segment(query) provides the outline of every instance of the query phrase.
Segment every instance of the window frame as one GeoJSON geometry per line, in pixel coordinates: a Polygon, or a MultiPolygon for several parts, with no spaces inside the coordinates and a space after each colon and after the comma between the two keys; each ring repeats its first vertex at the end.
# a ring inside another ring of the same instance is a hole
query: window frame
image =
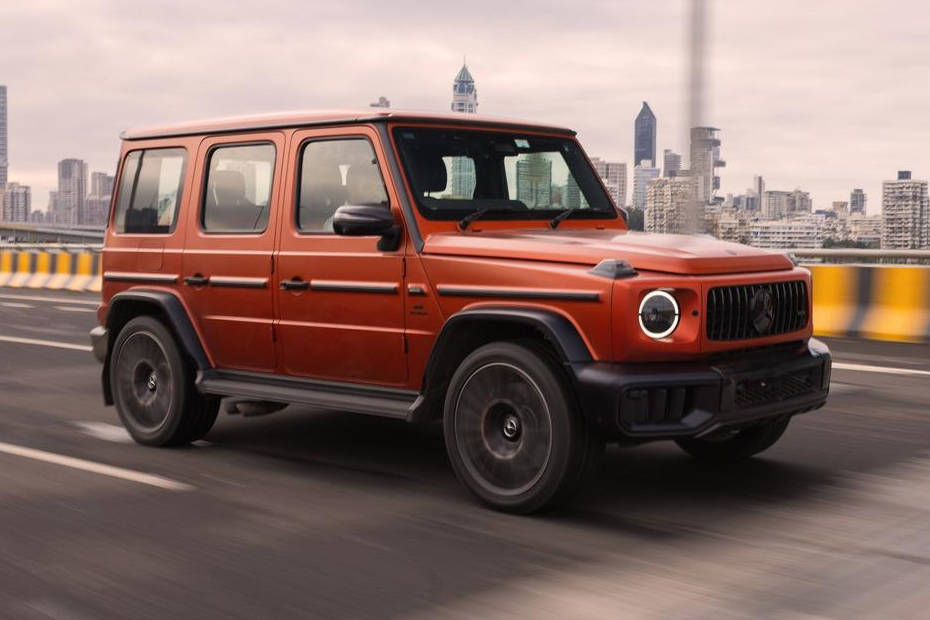
{"type": "Polygon", "coordinates": [[[185,190],[190,154],[189,149],[183,145],[166,145],[153,147],[142,147],[126,151],[120,163],[118,179],[114,182],[115,190],[112,198],[108,221],[110,229],[114,235],[122,237],[147,236],[169,237],[176,232],[178,222],[185,198],[185,190]],[[169,230],[165,232],[133,232],[119,231],[116,225],[117,210],[121,196],[122,185],[126,171],[125,167],[127,161],[132,154],[139,153],[139,162],[132,179],[127,213],[131,210],[136,194],[139,177],[141,173],[146,151],[178,150],[184,153],[183,160],[179,176],[177,198],[176,204],[169,230]]]}
{"type": "Polygon", "coordinates": [[[268,232],[275,196],[274,191],[278,165],[278,145],[272,140],[263,139],[262,140],[235,142],[223,142],[211,145],[205,153],[203,159],[199,206],[198,221],[199,232],[205,235],[217,236],[222,235],[246,235],[259,237],[268,232]],[[252,229],[212,231],[206,228],[205,223],[207,191],[210,174],[210,164],[215,151],[226,148],[257,146],[269,145],[273,148],[272,173],[269,194],[268,215],[263,229],[259,230],[252,229]]]}
{"type": "Polygon", "coordinates": [[[304,157],[307,148],[311,143],[342,141],[363,141],[367,142],[376,161],[387,201],[386,209],[393,211],[391,197],[386,180],[385,171],[373,140],[367,134],[357,133],[326,136],[310,136],[300,141],[297,146],[297,153],[295,173],[292,224],[297,235],[304,236],[341,236],[334,232],[318,230],[307,230],[300,227],[300,204],[304,157]]]}

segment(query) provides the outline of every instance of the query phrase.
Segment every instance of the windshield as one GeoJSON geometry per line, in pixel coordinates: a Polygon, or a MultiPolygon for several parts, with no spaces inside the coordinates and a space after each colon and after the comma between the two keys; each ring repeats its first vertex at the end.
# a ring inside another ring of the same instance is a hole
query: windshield
{"type": "Polygon", "coordinates": [[[437,220],[458,220],[478,210],[488,210],[482,219],[549,219],[568,209],[576,209],[572,217],[616,218],[616,212],[596,175],[575,141],[568,139],[489,131],[401,127],[394,130],[394,137],[418,207],[424,217],[437,220]]]}

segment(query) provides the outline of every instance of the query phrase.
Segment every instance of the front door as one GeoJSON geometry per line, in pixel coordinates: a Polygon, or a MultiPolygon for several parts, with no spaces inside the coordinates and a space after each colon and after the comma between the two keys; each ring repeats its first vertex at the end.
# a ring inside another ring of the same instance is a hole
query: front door
{"type": "Polygon", "coordinates": [[[332,217],[340,205],[377,205],[394,211],[397,222],[402,222],[392,184],[386,182],[384,155],[375,132],[367,127],[299,131],[292,138],[289,161],[296,162],[296,170],[289,174],[276,269],[279,323],[278,330],[279,371],[291,375],[331,381],[371,383],[388,386],[403,386],[407,377],[404,333],[403,290],[403,245],[395,250],[379,251],[377,237],[346,237],[333,233],[332,217]]]}
{"type": "Polygon", "coordinates": [[[195,177],[199,182],[195,188],[188,221],[186,244],[183,260],[183,296],[191,311],[215,365],[220,368],[272,372],[276,364],[273,330],[273,305],[276,283],[272,282],[272,262],[279,209],[278,205],[286,143],[282,134],[274,132],[205,139],[201,145],[195,177]]]}

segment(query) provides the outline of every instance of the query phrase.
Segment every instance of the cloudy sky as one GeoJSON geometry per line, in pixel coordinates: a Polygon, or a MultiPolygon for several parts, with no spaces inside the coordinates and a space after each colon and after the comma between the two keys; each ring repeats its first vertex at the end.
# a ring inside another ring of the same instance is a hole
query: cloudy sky
{"type": "MultiPolygon", "coordinates": [[[[633,119],[645,99],[659,118],[658,147],[686,152],[686,0],[624,0],[424,2],[420,0],[361,1],[97,0],[15,0],[0,4],[0,82],[9,89],[11,180],[32,184],[34,207],[45,208],[59,158],[78,157],[89,161],[92,170],[114,170],[120,130],[133,126],[222,115],[296,109],[364,106],[383,94],[398,108],[448,111],[452,81],[465,55],[477,81],[480,112],[574,126],[590,154],[631,163],[633,119]]],[[[930,7],[916,0],[711,0],[706,123],[722,128],[723,193],[745,191],[754,174],[763,174],[769,189],[803,188],[813,194],[815,209],[847,198],[852,187],[865,187],[871,213],[880,210],[880,183],[899,169],[912,169],[917,177],[930,177],[930,125],[927,121],[930,7]]]]}

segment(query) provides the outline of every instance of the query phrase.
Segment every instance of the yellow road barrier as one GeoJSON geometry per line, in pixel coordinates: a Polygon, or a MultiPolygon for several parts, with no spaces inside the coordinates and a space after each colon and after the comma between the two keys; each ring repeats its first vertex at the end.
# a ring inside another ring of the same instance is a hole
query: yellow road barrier
{"type": "Polygon", "coordinates": [[[39,289],[66,290],[81,292],[100,292],[102,283],[101,261],[99,252],[91,250],[67,248],[59,249],[0,249],[0,287],[39,289]]]}

